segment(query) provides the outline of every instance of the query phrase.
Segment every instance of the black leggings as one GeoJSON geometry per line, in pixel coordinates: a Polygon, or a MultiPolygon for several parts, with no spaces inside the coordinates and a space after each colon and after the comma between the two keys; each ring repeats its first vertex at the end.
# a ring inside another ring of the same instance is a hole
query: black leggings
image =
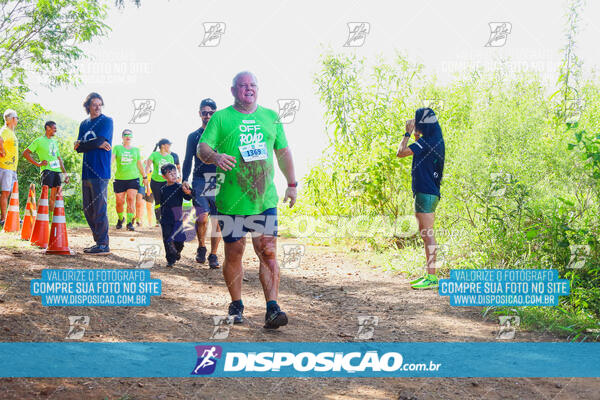
{"type": "Polygon", "coordinates": [[[160,182],[154,181],[156,180],[151,179],[150,184],[151,190],[154,198],[155,204],[154,208],[156,220],[157,224],[158,223],[160,222],[160,218],[161,212],[160,214],[161,194],[161,188],[166,185],[166,181],[160,182]]]}

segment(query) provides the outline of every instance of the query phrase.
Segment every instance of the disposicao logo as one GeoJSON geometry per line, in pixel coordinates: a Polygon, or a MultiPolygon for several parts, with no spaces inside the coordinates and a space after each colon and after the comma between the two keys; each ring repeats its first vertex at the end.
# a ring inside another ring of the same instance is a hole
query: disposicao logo
{"type": "Polygon", "coordinates": [[[256,372],[279,371],[283,369],[292,369],[298,372],[346,372],[350,373],[368,371],[379,371],[390,372],[398,370],[402,365],[403,359],[401,354],[393,352],[385,353],[380,356],[377,351],[367,351],[366,353],[358,352],[345,353],[341,352],[323,352],[319,353],[305,352],[297,354],[286,352],[264,352],[256,353],[230,352],[226,353],[224,365],[224,372],[234,372],[241,371],[256,372]]]}
{"type": "Polygon", "coordinates": [[[198,357],[197,363],[195,368],[191,374],[194,375],[207,375],[211,374],[216,370],[217,360],[221,358],[222,354],[222,347],[217,345],[213,345],[207,346],[205,345],[195,346],[198,357]]]}
{"type": "Polygon", "coordinates": [[[290,373],[294,376],[318,376],[322,373],[333,373],[337,376],[356,373],[383,373],[413,371],[437,371],[441,365],[432,361],[428,363],[404,363],[402,354],[395,352],[381,352],[376,350],[362,351],[333,351],[315,352],[307,351],[296,353],[281,351],[243,352],[233,351],[223,351],[222,347],[217,345],[201,345],[195,346],[198,356],[197,364],[191,375],[207,375],[215,373],[218,361],[222,363],[219,374],[262,373],[277,372],[290,373]]]}

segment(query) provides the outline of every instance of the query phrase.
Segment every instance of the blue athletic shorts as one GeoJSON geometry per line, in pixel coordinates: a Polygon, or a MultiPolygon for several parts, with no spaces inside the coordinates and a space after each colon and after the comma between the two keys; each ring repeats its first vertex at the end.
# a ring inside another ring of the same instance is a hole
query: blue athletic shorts
{"type": "Polygon", "coordinates": [[[277,228],[278,224],[277,217],[277,208],[270,208],[257,215],[230,215],[218,213],[217,216],[223,239],[226,243],[230,243],[238,241],[249,232],[252,232],[252,236],[266,235],[271,236],[277,236],[277,228]]]}
{"type": "Polygon", "coordinates": [[[203,196],[202,193],[203,193],[205,184],[203,180],[199,180],[195,179],[192,183],[192,187],[194,190],[195,196],[193,200],[193,204],[196,211],[196,216],[204,213],[208,213],[211,215],[217,215],[217,210],[214,196],[203,196]]]}

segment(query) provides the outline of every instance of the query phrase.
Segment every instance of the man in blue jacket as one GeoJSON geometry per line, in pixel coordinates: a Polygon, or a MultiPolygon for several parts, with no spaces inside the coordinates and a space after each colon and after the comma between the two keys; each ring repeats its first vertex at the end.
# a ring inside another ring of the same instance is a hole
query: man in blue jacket
{"type": "Polygon", "coordinates": [[[111,174],[111,157],[113,130],[113,119],[102,114],[103,99],[98,93],[92,92],[86,98],[83,105],[89,117],[80,123],[78,139],[73,146],[78,153],[84,153],[82,169],[82,193],[84,214],[93,235],[95,245],[84,249],[84,253],[102,255],[110,253],[108,232],[109,224],[107,213],[107,189],[111,174]]]}

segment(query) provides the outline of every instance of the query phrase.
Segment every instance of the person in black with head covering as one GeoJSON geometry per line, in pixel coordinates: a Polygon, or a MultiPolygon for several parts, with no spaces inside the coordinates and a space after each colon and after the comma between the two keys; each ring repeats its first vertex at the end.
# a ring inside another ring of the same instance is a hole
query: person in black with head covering
{"type": "Polygon", "coordinates": [[[397,157],[413,156],[412,163],[412,189],[415,202],[415,213],[419,226],[419,230],[424,243],[426,258],[426,272],[424,276],[411,282],[413,289],[433,289],[438,287],[438,279],[436,275],[436,252],[437,248],[433,228],[435,217],[435,211],[441,196],[440,192],[445,158],[445,145],[441,129],[436,115],[431,108],[419,108],[415,113],[415,118],[406,122],[406,132],[397,153],[397,157]],[[415,141],[412,145],[406,146],[413,130],[415,141]]]}

